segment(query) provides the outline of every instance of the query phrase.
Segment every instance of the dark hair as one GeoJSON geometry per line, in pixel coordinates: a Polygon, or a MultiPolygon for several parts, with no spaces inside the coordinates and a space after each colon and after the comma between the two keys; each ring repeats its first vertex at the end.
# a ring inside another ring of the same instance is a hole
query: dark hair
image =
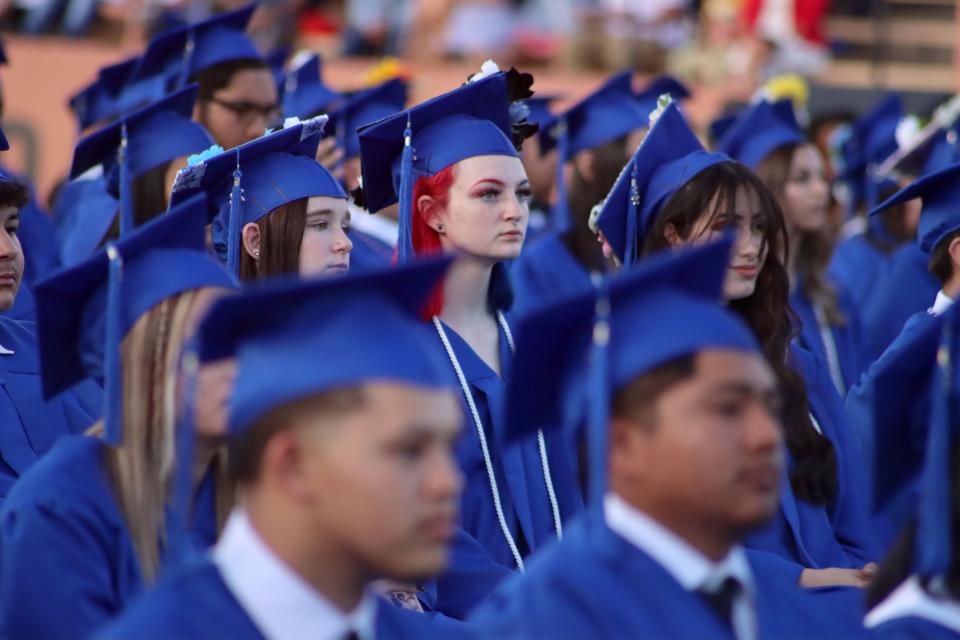
{"type": "MultiPolygon", "coordinates": [[[[914,563],[914,551],[916,547],[918,530],[918,522],[914,519],[904,530],[883,561],[867,589],[865,602],[867,611],[879,604],[912,574],[914,563]]],[[[951,544],[954,550],[951,556],[949,565],[943,577],[943,585],[950,597],[960,601],[960,554],[956,553],[960,545],[960,487],[960,440],[952,445],[950,456],[950,492],[951,512],[949,521],[951,529],[951,544]]],[[[923,586],[927,588],[929,583],[925,582],[923,586]]]]}
{"type": "Polygon", "coordinates": [[[562,239],[577,261],[590,270],[604,270],[605,262],[601,248],[593,232],[589,229],[588,222],[592,208],[603,200],[612,188],[622,168],[629,158],[627,150],[627,136],[623,136],[594,147],[589,150],[593,157],[592,168],[593,178],[589,179],[581,174],[575,163],[567,193],[567,202],[573,228],[562,239]]]}
{"type": "MultiPolygon", "coordinates": [[[[137,228],[168,210],[168,189],[166,181],[166,175],[172,161],[167,161],[150,169],[134,178],[131,184],[131,192],[134,211],[134,222],[137,228]]],[[[101,240],[100,246],[104,245],[107,241],[119,238],[119,208],[107,232],[101,240]]]]}
{"type": "Polygon", "coordinates": [[[198,84],[198,101],[210,101],[216,92],[230,85],[236,73],[247,70],[263,70],[270,71],[270,67],[266,61],[256,58],[240,58],[225,61],[211,66],[198,72],[191,77],[190,82],[198,84]]]}
{"type": "Polygon", "coordinates": [[[933,250],[928,264],[930,272],[939,280],[941,284],[945,284],[954,276],[954,270],[953,259],[949,252],[949,248],[952,241],[960,236],[960,228],[950,233],[937,243],[933,250]]]}
{"type": "Polygon", "coordinates": [[[30,193],[28,189],[24,184],[14,181],[0,180],[0,208],[13,207],[19,210],[23,208],[28,202],[30,198],[30,193]]]}
{"type": "Polygon", "coordinates": [[[306,225],[307,198],[302,198],[281,205],[256,221],[260,234],[260,256],[256,260],[240,246],[239,278],[244,281],[261,279],[288,274],[299,273],[300,249],[306,225]]]}
{"type": "MultiPolygon", "coordinates": [[[[826,273],[835,246],[828,234],[821,231],[793,231],[796,235],[794,263],[800,278],[804,292],[810,300],[822,307],[829,323],[834,326],[846,326],[846,319],[840,308],[838,293],[827,279],[826,273]]],[[[789,180],[791,165],[796,151],[809,143],[789,143],[779,147],[765,157],[757,167],[756,174],[778,199],[784,197],[786,185],[789,180]]]]}
{"type": "Polygon", "coordinates": [[[655,425],[656,421],[655,409],[660,396],[670,388],[695,374],[695,354],[689,354],[666,362],[636,377],[619,390],[614,396],[612,406],[612,416],[627,417],[641,424],[655,425]]]}
{"type": "Polygon", "coordinates": [[[729,301],[729,307],[743,318],[760,342],[765,355],[776,375],[784,399],[782,417],[787,445],[794,462],[790,474],[791,486],[798,497],[813,504],[831,504],[837,494],[837,459],[832,443],[815,429],[811,421],[805,381],[790,365],[790,345],[798,323],[789,303],[789,279],[784,265],[788,250],[786,229],[783,214],[775,198],[759,178],[744,165],[733,161],[718,163],[704,170],[691,179],[666,201],[642,244],[642,256],[670,248],[665,232],[667,225],[672,225],[682,239],[689,239],[698,220],[705,214],[711,220],[725,212],[735,210],[737,193],[745,189],[756,197],[765,216],[763,224],[767,257],[758,276],[754,293],[745,299],[729,301]]]}
{"type": "MultiPolygon", "coordinates": [[[[907,225],[905,202],[889,207],[875,216],[886,237],[877,234],[877,230],[873,224],[868,224],[864,233],[864,237],[868,243],[886,255],[890,254],[905,242],[912,241],[915,236],[915,230],[907,225]]],[[[877,202],[883,202],[899,190],[897,185],[887,185],[879,192],[877,202]]]]}
{"type": "Polygon", "coordinates": [[[312,416],[319,414],[325,418],[336,417],[361,407],[365,401],[362,387],[351,387],[318,393],[277,407],[267,413],[241,435],[230,440],[228,447],[229,473],[232,479],[239,484],[249,485],[258,479],[264,450],[273,436],[294,424],[303,413],[308,413],[312,416]]]}

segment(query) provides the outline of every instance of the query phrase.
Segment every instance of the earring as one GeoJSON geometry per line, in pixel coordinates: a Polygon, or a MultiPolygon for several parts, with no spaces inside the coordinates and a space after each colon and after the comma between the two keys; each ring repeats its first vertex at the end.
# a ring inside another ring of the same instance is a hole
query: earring
{"type": "Polygon", "coordinates": [[[443,233],[443,224],[438,224],[437,227],[437,233],[443,233]]]}
{"type": "Polygon", "coordinates": [[[260,251],[259,250],[255,250],[254,253],[254,258],[256,258],[258,259],[260,255],[260,251]]]}

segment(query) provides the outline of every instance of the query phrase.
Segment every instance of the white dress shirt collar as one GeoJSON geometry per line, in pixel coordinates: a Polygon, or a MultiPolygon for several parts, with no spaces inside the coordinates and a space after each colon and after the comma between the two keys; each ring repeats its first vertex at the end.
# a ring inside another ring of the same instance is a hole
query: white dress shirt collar
{"type": "Polygon", "coordinates": [[[363,640],[373,640],[375,633],[377,600],[370,593],[366,594],[354,611],[345,614],[276,556],[254,529],[246,513],[238,507],[230,516],[221,538],[212,551],[212,558],[227,586],[267,640],[299,640],[306,636],[319,640],[342,640],[352,630],[363,640]]]}
{"type": "Polygon", "coordinates": [[[688,591],[716,591],[727,577],[734,577],[743,588],[734,605],[734,628],[738,640],[748,640],[756,638],[755,586],[752,574],[743,548],[734,547],[722,561],[714,562],[664,526],[646,514],[630,505],[616,494],[608,493],[604,499],[604,518],[609,528],[655,560],[688,591]]]}
{"type": "Polygon", "coordinates": [[[887,598],[868,613],[865,619],[865,627],[872,628],[894,619],[911,616],[925,619],[960,634],[960,603],[947,599],[936,598],[922,588],[916,576],[912,576],[894,590],[887,598]]]}
{"type": "Polygon", "coordinates": [[[950,308],[953,304],[954,300],[947,296],[943,290],[939,290],[937,294],[934,304],[928,311],[929,314],[935,316],[940,316],[950,308]]]}

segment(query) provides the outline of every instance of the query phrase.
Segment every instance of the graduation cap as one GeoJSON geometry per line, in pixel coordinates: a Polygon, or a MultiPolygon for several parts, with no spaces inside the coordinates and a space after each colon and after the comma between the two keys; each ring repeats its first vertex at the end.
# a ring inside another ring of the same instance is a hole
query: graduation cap
{"type": "Polygon", "coordinates": [[[63,266],[71,266],[86,259],[93,254],[105,237],[115,219],[118,206],[117,198],[109,191],[106,179],[102,175],[92,178],[81,178],[63,186],[57,205],[61,208],[62,221],[60,255],[63,266]]]}
{"type": "Polygon", "coordinates": [[[346,199],[347,195],[339,183],[315,158],[320,137],[328,117],[321,116],[279,130],[230,150],[221,152],[185,168],[177,174],[171,197],[171,204],[179,203],[199,192],[208,194],[208,219],[212,221],[213,246],[226,261],[232,273],[239,274],[240,236],[244,224],[254,222],[283,204],[314,196],[323,196],[346,199]]]}
{"type": "Polygon", "coordinates": [[[960,161],[960,146],[957,141],[960,137],[960,120],[948,128],[942,130],[933,138],[928,147],[920,171],[922,177],[939,171],[960,161]]]}
{"type": "Polygon", "coordinates": [[[407,82],[400,78],[392,78],[374,87],[356,92],[345,99],[337,108],[329,114],[330,118],[326,132],[336,135],[339,147],[343,150],[345,160],[360,156],[360,146],[357,131],[362,126],[376,122],[403,110],[407,102],[409,90],[407,82]]]}
{"type": "Polygon", "coordinates": [[[342,95],[322,82],[322,63],[319,55],[313,54],[306,58],[302,63],[288,71],[285,76],[283,94],[283,107],[285,115],[302,118],[312,117],[327,112],[331,105],[342,98],[342,95]]]}
{"type": "Polygon", "coordinates": [[[870,211],[869,215],[874,216],[891,207],[918,198],[922,198],[922,207],[917,229],[917,241],[925,252],[930,253],[946,236],[960,228],[960,209],[957,205],[960,200],[960,164],[955,164],[947,168],[930,175],[918,179],[883,202],[870,211]]]}
{"type": "Polygon", "coordinates": [[[100,80],[96,79],[68,99],[68,106],[73,113],[78,125],[78,130],[82,131],[96,123],[112,119],[115,115],[115,107],[102,85],[100,80]]]}
{"type": "MultiPolygon", "coordinates": [[[[612,76],[597,90],[557,117],[551,132],[556,141],[559,157],[556,182],[557,188],[557,203],[551,219],[554,228],[561,232],[569,229],[570,221],[567,209],[564,164],[578,153],[626,135],[635,130],[649,126],[649,115],[656,107],[659,96],[666,94],[677,100],[690,96],[688,90],[679,82],[668,76],[662,76],[654,80],[641,92],[635,93],[632,86],[632,71],[626,70],[612,76]]],[[[547,139],[541,137],[541,146],[546,152],[551,146],[547,139]]]]}
{"type": "Polygon", "coordinates": [[[512,128],[506,74],[498,72],[466,84],[452,91],[363,127],[359,130],[362,173],[365,203],[369,211],[375,212],[399,201],[399,222],[398,259],[402,263],[412,257],[412,196],[414,183],[420,176],[432,176],[445,168],[470,157],[485,155],[520,156],[511,138],[512,128]]]}
{"type": "Polygon", "coordinates": [[[134,228],[134,207],[132,191],[132,181],[147,171],[165,162],[203,150],[212,144],[212,140],[204,128],[191,119],[198,88],[193,85],[128,116],[82,139],[76,146],[70,175],[73,179],[98,164],[104,165],[104,173],[109,176],[111,171],[115,172],[116,186],[113,192],[120,200],[120,232],[122,236],[134,228]]]}
{"type": "Polygon", "coordinates": [[[738,119],[740,112],[736,111],[721,116],[711,121],[708,127],[708,133],[710,140],[715,147],[718,144],[725,134],[738,119]]]}
{"type": "Polygon", "coordinates": [[[954,489],[958,484],[957,475],[960,471],[952,461],[952,455],[960,434],[960,345],[957,333],[960,329],[960,317],[953,308],[945,318],[942,336],[936,359],[937,363],[930,389],[931,409],[926,451],[921,480],[917,535],[914,544],[914,571],[923,578],[933,578],[944,575],[955,562],[952,541],[954,534],[954,489]]]}
{"type": "Polygon", "coordinates": [[[291,46],[278,46],[266,55],[265,59],[273,75],[276,88],[277,86],[278,95],[283,96],[284,87],[286,75],[285,66],[292,50],[291,46]]]}
{"type": "Polygon", "coordinates": [[[892,180],[878,180],[873,174],[873,168],[879,165],[898,149],[896,130],[904,114],[901,97],[897,94],[887,94],[875,107],[846,127],[841,129],[843,137],[839,145],[837,161],[839,165],[838,179],[846,183],[850,189],[851,195],[848,206],[848,216],[852,214],[861,202],[865,202],[868,208],[875,206],[879,198],[878,194],[886,187],[895,186],[892,180]]]}
{"type": "Polygon", "coordinates": [[[638,259],[640,239],[648,233],[661,207],[676,191],[702,171],[718,163],[732,161],[726,154],[706,152],[690,129],[675,103],[671,102],[666,107],[621,173],[602,205],[596,224],[622,264],[631,264],[638,259]]]}
{"type": "Polygon", "coordinates": [[[220,14],[204,21],[163,33],[148,44],[136,74],[136,78],[163,76],[173,83],[173,89],[185,86],[189,79],[201,71],[220,63],[238,59],[264,59],[252,41],[245,32],[257,5],[252,4],[240,9],[220,14]]]}
{"type": "Polygon", "coordinates": [[[550,109],[550,105],[563,97],[558,94],[538,94],[525,100],[524,103],[529,110],[528,121],[539,125],[541,133],[546,132],[557,121],[557,116],[550,109]]]}
{"type": "Polygon", "coordinates": [[[538,425],[555,424],[573,432],[582,424],[587,425],[591,495],[593,502],[603,496],[607,467],[607,435],[610,405],[614,394],[639,376],[677,358],[708,349],[725,349],[761,353],[751,330],[722,304],[723,279],[734,238],[729,238],[701,247],[657,254],[604,281],[600,286],[532,312],[521,320],[517,328],[517,348],[506,393],[505,410],[509,438],[515,440],[528,437],[538,425]]]}
{"type": "Polygon", "coordinates": [[[717,144],[716,150],[727,155],[755,170],[763,160],[779,147],[803,142],[807,139],[796,120],[792,104],[789,100],[783,100],[773,103],[761,100],[744,111],[729,128],[717,144]]]}
{"type": "Polygon", "coordinates": [[[121,379],[120,343],[137,319],[161,301],[182,292],[202,287],[236,287],[236,280],[207,254],[205,244],[205,204],[203,196],[197,196],[153,220],[81,263],[52,275],[35,286],[43,394],[49,399],[89,376],[104,382],[106,391],[105,440],[116,445],[122,440],[120,385],[121,379]]]}

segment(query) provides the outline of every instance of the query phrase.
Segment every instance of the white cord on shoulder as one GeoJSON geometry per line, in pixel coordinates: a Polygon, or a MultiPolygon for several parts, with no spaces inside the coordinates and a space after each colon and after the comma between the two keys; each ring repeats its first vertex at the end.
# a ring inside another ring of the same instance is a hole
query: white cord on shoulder
{"type": "MultiPolygon", "coordinates": [[[[537,429],[537,436],[538,444],[545,484],[547,491],[555,527],[556,534],[558,539],[562,539],[563,535],[562,523],[560,511],[552,479],[548,458],[545,439],[542,429],[537,429]]],[[[497,318],[509,345],[511,352],[515,352],[515,346],[511,330],[502,312],[498,311],[497,318]]]]}
{"type": "Polygon", "coordinates": [[[491,490],[494,506],[500,527],[515,561],[517,568],[522,573],[525,569],[524,564],[514,539],[507,524],[502,505],[483,426],[475,402],[464,374],[447,335],[439,318],[435,315],[432,320],[454,369],[475,425],[491,490]]]}

